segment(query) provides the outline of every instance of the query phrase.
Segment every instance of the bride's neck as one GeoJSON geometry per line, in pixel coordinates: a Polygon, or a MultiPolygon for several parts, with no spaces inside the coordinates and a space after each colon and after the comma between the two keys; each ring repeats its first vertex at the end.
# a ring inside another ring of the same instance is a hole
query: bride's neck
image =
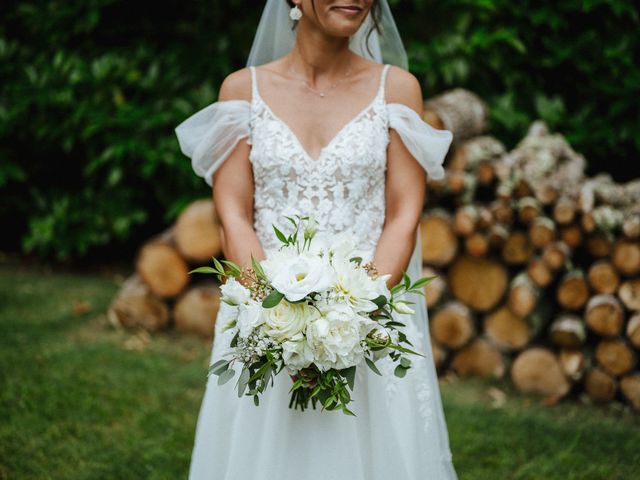
{"type": "Polygon", "coordinates": [[[339,77],[347,72],[352,55],[349,45],[349,38],[331,37],[317,30],[299,25],[296,41],[289,55],[289,67],[299,75],[304,75],[310,83],[314,82],[319,78],[327,77],[332,78],[339,77]]]}

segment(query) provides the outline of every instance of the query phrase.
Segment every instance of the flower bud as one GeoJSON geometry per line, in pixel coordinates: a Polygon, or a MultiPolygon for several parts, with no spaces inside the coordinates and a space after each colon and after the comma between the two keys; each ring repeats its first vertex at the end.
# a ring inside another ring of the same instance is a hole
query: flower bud
{"type": "Polygon", "coordinates": [[[402,314],[413,314],[416,312],[412,309],[411,309],[407,303],[403,301],[398,301],[393,304],[395,310],[402,314]]]}
{"type": "Polygon", "coordinates": [[[314,217],[313,216],[309,216],[309,218],[306,224],[304,232],[304,237],[306,240],[310,239],[314,237],[316,233],[318,224],[314,217]]]}

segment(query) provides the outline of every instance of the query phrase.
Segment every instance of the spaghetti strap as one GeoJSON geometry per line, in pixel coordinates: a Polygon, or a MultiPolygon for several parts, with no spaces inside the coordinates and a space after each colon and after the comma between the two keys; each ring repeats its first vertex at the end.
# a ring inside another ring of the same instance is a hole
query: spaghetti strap
{"type": "Polygon", "coordinates": [[[257,90],[257,82],[256,75],[255,66],[251,65],[252,66],[249,66],[251,74],[251,82],[252,100],[252,104],[253,102],[254,104],[258,97],[257,90]]]}
{"type": "Polygon", "coordinates": [[[385,64],[383,68],[381,73],[380,84],[378,94],[380,97],[384,98],[385,86],[388,69],[389,71],[390,64],[385,64]]]}

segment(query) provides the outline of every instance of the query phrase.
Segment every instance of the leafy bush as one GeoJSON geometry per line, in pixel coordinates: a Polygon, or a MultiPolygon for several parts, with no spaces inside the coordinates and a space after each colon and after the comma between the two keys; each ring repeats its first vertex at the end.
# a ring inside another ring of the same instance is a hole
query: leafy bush
{"type": "MultiPolygon", "coordinates": [[[[41,256],[62,259],[94,254],[96,247],[129,245],[140,238],[140,232],[159,230],[192,198],[210,195],[207,185],[192,173],[189,161],[180,154],[173,130],[180,121],[217,98],[217,88],[226,74],[244,65],[262,7],[239,0],[175,2],[93,0],[66,2],[59,0],[24,0],[0,5],[0,192],[0,222],[15,227],[2,238],[2,248],[30,250],[41,256]]],[[[464,86],[484,97],[492,110],[492,130],[511,147],[523,135],[530,121],[541,116],[589,158],[591,171],[611,170],[619,179],[640,148],[640,137],[636,133],[640,73],[634,64],[638,51],[638,6],[623,1],[568,1],[552,4],[479,0],[428,2],[395,0],[393,10],[410,55],[412,71],[422,80],[427,97],[451,87],[464,86]]]]}

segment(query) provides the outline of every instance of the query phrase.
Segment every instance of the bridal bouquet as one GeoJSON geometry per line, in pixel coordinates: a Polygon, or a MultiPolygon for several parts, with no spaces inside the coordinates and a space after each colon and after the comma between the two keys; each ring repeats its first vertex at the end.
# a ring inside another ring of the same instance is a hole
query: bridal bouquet
{"type": "Polygon", "coordinates": [[[252,265],[243,271],[233,262],[213,258],[214,267],[200,267],[191,272],[215,274],[223,283],[221,287],[222,301],[233,307],[233,314],[229,323],[222,328],[234,330],[228,355],[209,367],[208,375],[218,375],[218,385],[227,382],[235,375],[234,367],[242,369],[236,385],[239,398],[246,394],[254,397],[254,404],[259,405],[259,396],[284,368],[292,379],[290,408],[306,409],[310,402],[315,410],[318,401],[327,410],[341,409],[345,414],[354,415],[348,408],[355,381],[356,367],[364,363],[376,374],[382,375],[374,362],[387,355],[396,363],[395,375],[403,378],[412,363],[407,354],[424,356],[402,345],[413,346],[401,329],[406,325],[392,317],[392,312],[412,315],[411,302],[398,299],[407,292],[423,294],[422,289],[433,277],[423,277],[414,282],[404,272],[402,282],[390,289],[385,285],[391,274],[378,275],[371,264],[363,264],[354,238],[346,233],[323,238],[316,234],[317,224],[312,216],[285,217],[294,225],[293,233],[286,235],[274,226],[275,233],[282,246],[259,263],[252,256],[252,265]]]}

